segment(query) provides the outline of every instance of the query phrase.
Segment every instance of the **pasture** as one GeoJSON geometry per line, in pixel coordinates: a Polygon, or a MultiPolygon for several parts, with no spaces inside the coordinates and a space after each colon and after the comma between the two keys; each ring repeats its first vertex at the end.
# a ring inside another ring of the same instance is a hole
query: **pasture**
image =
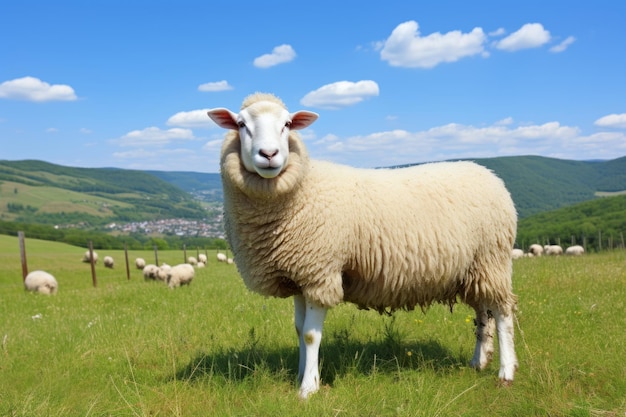
{"type": "MultiPolygon", "coordinates": [[[[329,312],[320,351],[322,388],[306,402],[298,400],[295,382],[298,362],[292,300],[267,299],[246,291],[233,265],[217,262],[212,251],[206,268],[197,270],[192,285],[171,291],[162,283],[144,281],[140,270],[131,269],[131,280],[127,280],[122,251],[98,250],[98,287],[92,286],[90,265],[80,262],[84,248],[26,238],[29,270],[46,269],[57,277],[60,292],[54,296],[33,295],[23,290],[17,237],[0,236],[0,414],[12,416],[249,416],[270,415],[293,416],[480,416],[484,415],[531,416],[626,416],[626,251],[614,251],[580,257],[526,258],[514,261],[514,289],[519,298],[516,326],[516,348],[521,366],[511,387],[497,386],[498,354],[490,367],[480,374],[468,367],[474,345],[473,311],[460,304],[452,311],[438,304],[427,311],[397,312],[392,318],[344,304],[329,312]],[[107,254],[116,259],[116,269],[105,269],[100,261],[107,254]]],[[[182,251],[159,252],[159,261],[175,264],[183,261],[182,251]]],[[[150,262],[155,258],[152,252],[132,251],[129,261],[140,255],[150,262]]]]}

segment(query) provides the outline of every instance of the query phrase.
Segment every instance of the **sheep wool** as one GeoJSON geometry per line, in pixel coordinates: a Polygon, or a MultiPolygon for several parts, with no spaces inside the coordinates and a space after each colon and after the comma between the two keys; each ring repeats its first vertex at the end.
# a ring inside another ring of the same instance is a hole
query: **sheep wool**
{"type": "Polygon", "coordinates": [[[167,283],[169,288],[172,289],[185,285],[189,285],[193,279],[195,274],[195,271],[192,265],[186,263],[184,264],[179,264],[172,267],[168,269],[167,283]]]}
{"type": "Polygon", "coordinates": [[[58,290],[58,283],[53,275],[45,271],[39,270],[30,272],[25,278],[24,285],[26,290],[32,292],[49,295],[52,294],[56,294],[58,290]]]}
{"type": "MultiPolygon", "coordinates": [[[[308,330],[309,310],[324,311],[343,302],[351,302],[362,308],[385,312],[403,309],[426,308],[436,302],[453,305],[459,300],[472,306],[477,312],[477,344],[472,366],[483,369],[491,357],[493,341],[478,340],[493,338],[493,316],[506,338],[500,376],[502,380],[511,382],[517,362],[512,346],[513,333],[512,316],[517,299],[512,290],[512,252],[517,226],[516,210],[504,183],[489,170],[472,162],[443,162],[398,169],[359,169],[309,158],[303,143],[295,130],[309,125],[318,116],[309,112],[287,113],[283,102],[273,95],[258,93],[246,98],[238,115],[224,109],[209,110],[209,116],[221,126],[230,129],[224,140],[221,157],[221,173],[224,191],[224,214],[226,233],[238,269],[247,287],[265,296],[284,297],[296,296],[296,324],[299,334],[308,330]],[[265,138],[254,138],[265,146],[251,156],[240,135],[272,130],[261,123],[289,127],[287,164],[274,176],[272,160],[281,147],[271,148],[265,138]],[[261,167],[256,172],[250,168],[250,160],[261,167]],[[268,113],[279,121],[267,122],[268,113]]],[[[306,397],[319,388],[319,375],[300,354],[301,397],[306,397]]],[[[300,336],[301,349],[317,358],[317,352],[310,351],[312,345],[319,346],[319,339],[300,336]]],[[[323,312],[315,320],[323,321],[323,312]]]]}

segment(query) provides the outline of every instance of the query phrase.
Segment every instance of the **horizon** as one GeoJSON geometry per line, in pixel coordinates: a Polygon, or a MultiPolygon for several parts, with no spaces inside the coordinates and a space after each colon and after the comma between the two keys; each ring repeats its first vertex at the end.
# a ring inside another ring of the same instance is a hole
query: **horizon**
{"type": "Polygon", "coordinates": [[[354,2],[320,2],[300,13],[278,3],[240,2],[236,9],[228,5],[186,0],[175,2],[96,2],[32,0],[4,5],[0,36],[11,41],[0,46],[0,128],[4,160],[37,160],[78,168],[110,168],[180,172],[219,173],[219,153],[225,132],[205,115],[208,108],[226,107],[236,112],[246,95],[262,90],[279,96],[291,111],[308,109],[321,115],[311,127],[299,132],[311,157],[362,168],[388,167],[458,159],[475,159],[531,155],[574,161],[613,160],[626,155],[625,55],[620,53],[626,30],[621,19],[626,13],[626,3],[602,1],[582,7],[565,8],[559,3],[532,1],[503,8],[493,0],[474,5],[456,1],[433,4],[410,4],[394,0],[379,9],[354,2]]]}

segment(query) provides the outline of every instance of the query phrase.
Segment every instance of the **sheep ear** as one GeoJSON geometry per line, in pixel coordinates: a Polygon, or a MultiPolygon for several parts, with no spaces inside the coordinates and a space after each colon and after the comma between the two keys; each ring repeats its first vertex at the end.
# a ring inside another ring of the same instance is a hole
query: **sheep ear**
{"type": "Polygon", "coordinates": [[[298,111],[291,114],[291,120],[292,122],[290,128],[293,130],[297,130],[302,129],[307,127],[317,120],[319,116],[318,114],[313,112],[307,111],[298,111]]]}
{"type": "Polygon", "coordinates": [[[214,108],[207,111],[207,115],[219,126],[223,128],[228,129],[238,130],[239,128],[237,121],[237,115],[229,110],[225,108],[214,108]]]}

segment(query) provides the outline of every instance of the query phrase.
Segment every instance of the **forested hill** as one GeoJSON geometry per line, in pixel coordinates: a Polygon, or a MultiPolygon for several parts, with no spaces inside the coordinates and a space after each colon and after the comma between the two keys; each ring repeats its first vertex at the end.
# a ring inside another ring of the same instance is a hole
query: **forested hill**
{"type": "Polygon", "coordinates": [[[79,168],[62,166],[35,160],[12,161],[0,160],[0,174],[1,198],[5,203],[0,209],[3,218],[11,220],[25,220],[44,223],[69,223],[74,218],[93,224],[109,221],[140,221],[163,218],[201,218],[206,215],[199,203],[187,192],[176,186],[143,171],[108,168],[79,168]]]}

